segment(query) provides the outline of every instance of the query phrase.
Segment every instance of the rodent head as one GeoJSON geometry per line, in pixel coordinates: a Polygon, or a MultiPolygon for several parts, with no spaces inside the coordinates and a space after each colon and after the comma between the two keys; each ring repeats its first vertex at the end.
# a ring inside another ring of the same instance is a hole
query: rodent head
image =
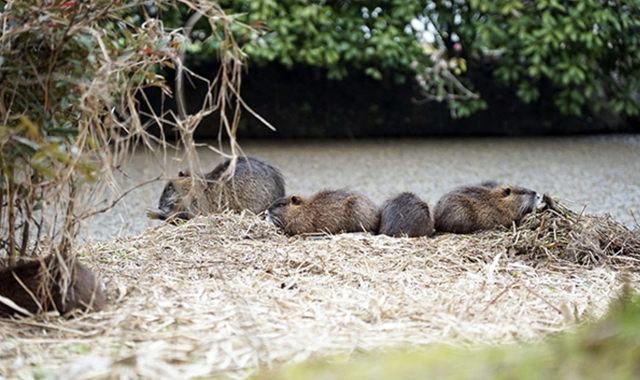
{"type": "Polygon", "coordinates": [[[189,173],[185,173],[181,171],[178,176],[178,179],[170,180],[163,190],[158,204],[158,208],[165,213],[169,213],[176,210],[176,208],[180,208],[180,204],[186,195],[186,191],[190,185],[189,173]]]}
{"type": "Polygon", "coordinates": [[[271,221],[275,225],[280,228],[284,228],[286,223],[285,219],[287,218],[288,214],[294,212],[303,206],[305,200],[301,197],[296,195],[291,195],[293,196],[279,198],[270,205],[267,209],[265,213],[267,220],[271,221]]]}
{"type": "Polygon", "coordinates": [[[172,179],[165,185],[158,204],[159,211],[148,210],[148,216],[153,219],[165,220],[170,218],[186,220],[190,218],[190,214],[188,208],[196,201],[191,194],[193,190],[191,174],[189,171],[180,171],[177,179],[172,179]]]}
{"type": "Polygon", "coordinates": [[[528,213],[532,212],[541,199],[540,195],[536,192],[532,190],[516,186],[506,185],[492,187],[491,190],[500,200],[501,204],[505,205],[505,208],[513,212],[517,220],[521,218],[528,213]]]}

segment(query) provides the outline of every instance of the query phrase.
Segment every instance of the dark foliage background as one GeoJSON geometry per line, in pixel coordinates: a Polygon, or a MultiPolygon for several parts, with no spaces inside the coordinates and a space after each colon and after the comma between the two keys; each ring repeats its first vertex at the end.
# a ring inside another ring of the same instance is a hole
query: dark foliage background
{"type": "MultiPolygon", "coordinates": [[[[516,95],[517,87],[502,85],[494,80],[494,66],[490,64],[477,65],[467,73],[479,89],[488,107],[465,118],[452,119],[447,104],[435,102],[418,104],[414,101],[419,95],[419,85],[412,81],[397,84],[390,75],[384,75],[382,80],[377,80],[355,69],[350,69],[348,77],[339,81],[326,79],[326,70],[298,64],[290,69],[276,63],[252,68],[243,76],[242,95],[244,100],[259,114],[277,128],[276,133],[270,130],[250,114],[244,113],[238,129],[238,138],[333,138],[417,136],[478,135],[513,136],[606,133],[640,133],[640,120],[636,117],[622,117],[603,110],[599,112],[586,108],[580,116],[563,115],[552,102],[554,88],[546,81],[537,86],[541,98],[527,104],[521,102],[516,95]]],[[[207,86],[195,87],[187,86],[186,96],[189,110],[199,108],[207,86]]],[[[217,72],[217,64],[213,62],[195,69],[200,76],[210,76],[217,72]]],[[[215,128],[199,128],[195,133],[196,138],[216,138],[215,128]]],[[[217,125],[217,115],[213,114],[202,121],[205,126],[217,125]]],[[[152,89],[151,103],[160,104],[159,91],[152,89]]],[[[169,126],[164,129],[169,138],[174,135],[169,126]]],[[[166,99],[165,107],[173,107],[172,99],[166,99]]]]}
{"type": "MultiPolygon", "coordinates": [[[[263,137],[336,137],[422,135],[523,135],[638,131],[640,104],[640,0],[539,0],[499,0],[405,1],[387,0],[365,1],[281,0],[219,1],[220,6],[237,15],[237,20],[255,27],[252,33],[236,28],[234,33],[248,59],[248,70],[243,78],[242,93],[249,105],[279,130],[275,133],[263,128],[251,117],[243,117],[238,136],[263,137]]],[[[196,20],[190,12],[164,12],[158,9],[169,28],[192,27],[190,36],[195,45],[187,48],[188,65],[208,78],[216,69],[216,39],[206,39],[208,24],[196,20]]],[[[199,101],[198,89],[186,92],[195,108],[199,101]]]]}

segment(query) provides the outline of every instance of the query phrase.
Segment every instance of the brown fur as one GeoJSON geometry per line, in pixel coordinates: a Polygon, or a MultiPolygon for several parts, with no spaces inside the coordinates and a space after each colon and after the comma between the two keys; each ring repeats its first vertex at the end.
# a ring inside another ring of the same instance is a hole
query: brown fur
{"type": "MultiPolygon", "coordinates": [[[[70,285],[67,290],[66,296],[63,301],[62,289],[59,284],[61,277],[57,260],[53,256],[49,256],[44,259],[22,262],[11,268],[0,269],[0,295],[11,300],[17,305],[34,314],[40,310],[38,303],[42,306],[42,311],[50,311],[57,310],[62,315],[66,314],[73,310],[88,311],[86,310],[101,311],[106,305],[107,297],[102,285],[88,267],[76,261],[72,269],[70,285]],[[43,290],[42,284],[48,284],[43,290]],[[34,300],[33,295],[38,302],[34,300]]],[[[0,301],[0,316],[7,316],[17,314],[23,314],[0,301]]]]}
{"type": "Polygon", "coordinates": [[[190,172],[179,172],[179,178],[170,181],[165,187],[159,201],[159,211],[148,211],[148,217],[155,219],[181,219],[186,220],[198,215],[205,215],[223,211],[227,209],[238,213],[245,209],[257,214],[261,213],[275,200],[285,195],[285,182],[279,169],[268,162],[255,157],[238,157],[234,175],[228,178],[224,175],[230,164],[230,160],[223,162],[208,174],[192,176],[190,172]]]}
{"type": "Polygon", "coordinates": [[[492,181],[488,181],[482,184],[457,187],[446,194],[439,200],[434,209],[435,225],[436,231],[466,234],[477,231],[494,229],[501,226],[509,227],[514,223],[519,223],[523,216],[532,211],[540,200],[540,196],[534,191],[522,187],[507,185],[502,185],[492,181]]]}
{"type": "Polygon", "coordinates": [[[390,236],[399,237],[405,236],[409,237],[432,236],[434,233],[434,221],[428,204],[412,193],[405,192],[385,201],[381,208],[380,227],[379,233],[390,236]]]}
{"type": "Polygon", "coordinates": [[[324,190],[309,198],[305,198],[295,195],[278,199],[266,211],[267,218],[289,235],[318,232],[325,232],[333,234],[344,232],[377,232],[380,218],[379,211],[373,203],[364,195],[344,189],[338,190],[324,190]]]}

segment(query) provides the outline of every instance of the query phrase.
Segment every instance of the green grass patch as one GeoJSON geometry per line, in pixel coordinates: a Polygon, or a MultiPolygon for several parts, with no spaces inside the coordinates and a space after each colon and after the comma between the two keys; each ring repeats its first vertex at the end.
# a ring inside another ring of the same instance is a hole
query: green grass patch
{"type": "Polygon", "coordinates": [[[335,357],[292,365],[258,373],[252,379],[306,380],[353,379],[451,379],[634,379],[640,378],[640,300],[620,301],[613,305],[608,316],[599,322],[587,324],[574,331],[555,335],[541,343],[465,348],[454,347],[440,344],[425,348],[374,352],[353,355],[349,358],[335,357]]]}

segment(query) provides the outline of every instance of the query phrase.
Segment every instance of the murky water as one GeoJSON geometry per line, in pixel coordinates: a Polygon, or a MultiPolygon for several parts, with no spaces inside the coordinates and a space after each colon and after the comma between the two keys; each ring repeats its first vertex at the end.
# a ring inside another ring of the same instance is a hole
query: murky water
{"type": "MultiPolygon", "coordinates": [[[[640,136],[627,135],[623,136],[606,136],[543,138],[393,139],[346,141],[240,141],[245,153],[256,155],[269,160],[281,169],[287,181],[287,193],[310,195],[324,188],[349,187],[365,194],[379,205],[388,197],[402,191],[412,191],[433,205],[448,189],[461,184],[475,183],[488,179],[519,185],[573,201],[571,206],[579,212],[585,205],[587,213],[611,213],[616,219],[633,227],[637,227],[631,212],[635,213],[640,222],[640,136]]],[[[118,236],[136,234],[160,222],[147,219],[145,212],[148,207],[155,207],[163,187],[163,181],[156,181],[133,191],[109,212],[95,216],[88,225],[90,239],[106,240],[118,236]]],[[[158,177],[169,178],[188,165],[180,160],[140,149],[122,168],[122,174],[117,175],[118,188],[123,192],[138,184],[158,177]]],[[[206,148],[200,148],[198,154],[203,171],[209,171],[222,160],[217,154],[206,148]]]]}

